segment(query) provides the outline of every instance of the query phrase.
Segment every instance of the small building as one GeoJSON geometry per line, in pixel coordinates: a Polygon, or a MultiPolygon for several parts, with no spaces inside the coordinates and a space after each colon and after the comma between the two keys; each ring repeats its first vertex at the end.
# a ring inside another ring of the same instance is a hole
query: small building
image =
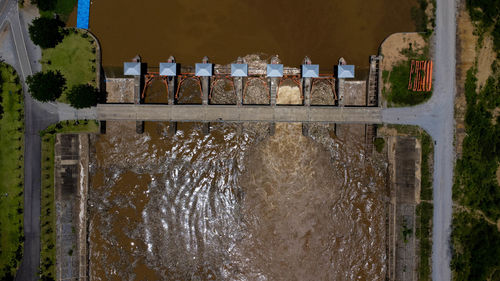
{"type": "Polygon", "coordinates": [[[283,64],[267,64],[267,77],[283,77],[283,64]]]}
{"type": "Polygon", "coordinates": [[[317,64],[303,64],[302,67],[302,77],[305,78],[318,78],[319,76],[319,65],[317,64]]]}
{"type": "Polygon", "coordinates": [[[132,75],[137,76],[141,75],[141,63],[139,62],[124,62],[124,75],[132,75]]]}
{"type": "Polygon", "coordinates": [[[209,63],[196,63],[195,68],[195,74],[196,76],[205,77],[211,77],[213,72],[213,64],[209,63]]]}
{"type": "Polygon", "coordinates": [[[160,70],[159,74],[162,76],[176,76],[177,74],[177,64],[175,63],[160,63],[160,70]]]}
{"type": "Polygon", "coordinates": [[[344,79],[345,78],[354,78],[355,76],[355,66],[353,65],[338,65],[338,72],[337,77],[340,78],[344,79]]]}
{"type": "Polygon", "coordinates": [[[231,64],[231,76],[236,77],[247,77],[248,75],[248,65],[246,64],[231,64]]]}

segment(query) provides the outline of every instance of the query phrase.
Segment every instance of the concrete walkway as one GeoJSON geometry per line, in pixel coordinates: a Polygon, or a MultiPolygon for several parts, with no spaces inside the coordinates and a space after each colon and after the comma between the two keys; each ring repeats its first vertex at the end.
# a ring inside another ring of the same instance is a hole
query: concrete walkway
{"type": "Polygon", "coordinates": [[[219,122],[223,121],[236,122],[254,121],[271,122],[324,122],[347,123],[381,123],[382,117],[380,108],[362,108],[332,107],[278,106],[274,107],[268,106],[243,106],[239,107],[234,105],[177,105],[173,106],[144,104],[140,105],[126,104],[101,104],[97,106],[97,118],[100,120],[126,120],[149,121],[202,121],[219,122]]]}
{"type": "MultiPolygon", "coordinates": [[[[20,77],[25,94],[25,152],[24,220],[24,233],[25,237],[23,259],[16,275],[16,280],[38,280],[38,273],[40,262],[40,225],[41,151],[41,140],[38,132],[48,126],[61,120],[80,119],[96,119],[95,109],[83,110],[76,110],[65,104],[55,103],[41,103],[32,99],[31,95],[27,92],[26,77],[32,74],[32,68],[29,55],[26,46],[26,42],[31,39],[25,37],[27,27],[20,19],[17,0],[2,0],[0,4],[0,31],[6,25],[10,26],[15,48],[15,61],[5,61],[15,68],[20,77]]],[[[40,69],[39,65],[36,69],[40,69]]]]}
{"type": "Polygon", "coordinates": [[[451,254],[450,236],[451,232],[453,171],[455,159],[454,142],[454,117],[455,77],[456,63],[455,59],[456,13],[456,4],[454,0],[438,0],[436,15],[435,48],[434,90],[432,98],[425,104],[409,108],[389,109],[382,110],[382,118],[384,123],[410,124],[420,126],[426,130],[435,141],[433,183],[433,199],[434,205],[432,237],[433,241],[432,256],[432,279],[442,281],[451,280],[451,272],[450,268],[451,254]]]}

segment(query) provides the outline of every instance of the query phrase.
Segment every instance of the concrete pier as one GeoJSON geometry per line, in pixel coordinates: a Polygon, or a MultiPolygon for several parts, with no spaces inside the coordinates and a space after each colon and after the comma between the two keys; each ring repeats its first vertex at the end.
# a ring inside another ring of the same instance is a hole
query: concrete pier
{"type": "Polygon", "coordinates": [[[203,122],[202,125],[202,132],[205,136],[206,135],[210,134],[210,123],[208,122],[203,122]]]}
{"type": "Polygon", "coordinates": [[[168,104],[170,105],[174,105],[175,103],[175,93],[177,84],[176,83],[177,78],[174,76],[172,76],[167,78],[168,88],[168,104]]]}
{"type": "Polygon", "coordinates": [[[170,122],[168,129],[167,134],[169,137],[173,137],[176,134],[177,130],[177,122],[170,122]]]}
{"type": "Polygon", "coordinates": [[[136,133],[139,134],[143,134],[144,132],[144,121],[136,121],[136,133]]]}
{"type": "Polygon", "coordinates": [[[134,103],[136,104],[140,104],[141,102],[141,91],[142,87],[141,86],[142,83],[140,82],[143,80],[143,76],[142,75],[140,76],[134,76],[134,103]]]}
{"type": "Polygon", "coordinates": [[[306,106],[310,106],[311,104],[311,94],[312,82],[312,78],[302,78],[302,85],[304,100],[304,105],[306,106]]]}
{"type": "Polygon", "coordinates": [[[235,77],[234,80],[234,85],[237,99],[236,100],[236,105],[238,106],[242,106],[243,98],[243,78],[241,77],[235,77]]]}
{"type": "Polygon", "coordinates": [[[277,95],[277,91],[279,80],[279,78],[273,77],[272,78],[268,78],[268,81],[270,93],[270,103],[272,107],[276,106],[277,95]]]}
{"type": "Polygon", "coordinates": [[[201,77],[202,91],[202,105],[208,105],[209,103],[209,96],[210,88],[209,90],[210,82],[210,78],[208,77],[201,77]]]}

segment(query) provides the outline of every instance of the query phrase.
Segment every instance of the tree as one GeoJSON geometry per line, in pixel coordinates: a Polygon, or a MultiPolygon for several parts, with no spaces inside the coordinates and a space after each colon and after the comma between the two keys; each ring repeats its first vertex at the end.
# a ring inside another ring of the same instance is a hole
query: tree
{"type": "Polygon", "coordinates": [[[57,19],[41,17],[34,19],[29,27],[29,32],[31,40],[42,48],[44,49],[48,48],[52,48],[62,41],[64,37],[64,33],[61,29],[64,27],[64,23],[57,19]]]}
{"type": "Polygon", "coordinates": [[[31,4],[36,4],[39,9],[43,11],[50,11],[55,9],[57,0],[31,0],[31,4]]]}
{"type": "Polygon", "coordinates": [[[81,84],[73,87],[68,94],[68,99],[71,105],[76,108],[84,108],[94,106],[97,104],[99,95],[99,90],[91,85],[85,84],[81,84]]]}
{"type": "Polygon", "coordinates": [[[39,72],[33,75],[27,77],[27,83],[29,87],[29,91],[34,99],[42,102],[53,101],[60,97],[62,93],[65,88],[66,81],[63,75],[58,71],[49,71],[45,72],[39,72]]]}

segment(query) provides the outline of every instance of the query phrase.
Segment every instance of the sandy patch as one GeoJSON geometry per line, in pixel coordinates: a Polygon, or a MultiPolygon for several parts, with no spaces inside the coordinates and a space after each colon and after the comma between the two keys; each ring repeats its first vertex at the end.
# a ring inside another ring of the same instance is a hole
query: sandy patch
{"type": "Polygon", "coordinates": [[[492,62],[494,62],[496,58],[496,54],[493,48],[493,40],[491,35],[485,37],[482,43],[482,46],[479,51],[477,61],[477,65],[478,71],[476,76],[478,80],[477,89],[479,89],[483,87],[486,81],[491,74],[491,66],[492,62]]]}
{"type": "Polygon", "coordinates": [[[277,104],[302,104],[301,94],[300,91],[299,87],[293,86],[281,86],[279,89],[277,99],[277,104]]]}
{"type": "Polygon", "coordinates": [[[413,50],[421,49],[426,46],[426,42],[419,33],[397,33],[393,34],[386,38],[382,44],[380,49],[380,53],[383,57],[381,64],[381,70],[392,70],[392,67],[398,62],[407,58],[401,54],[401,51],[410,47],[411,46],[413,50]]]}

